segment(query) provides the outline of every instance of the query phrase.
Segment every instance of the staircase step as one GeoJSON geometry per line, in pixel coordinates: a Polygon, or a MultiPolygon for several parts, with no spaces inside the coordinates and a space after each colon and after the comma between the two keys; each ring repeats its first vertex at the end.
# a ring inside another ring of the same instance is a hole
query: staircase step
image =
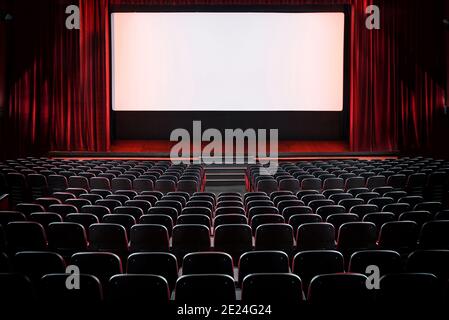
{"type": "Polygon", "coordinates": [[[213,179],[245,179],[245,173],[239,172],[241,173],[227,172],[207,172],[206,175],[206,177],[208,180],[213,179]]]}
{"type": "Polygon", "coordinates": [[[240,186],[245,185],[246,182],[245,179],[207,179],[206,182],[206,186],[236,186],[236,185],[240,186]]]}
{"type": "Polygon", "coordinates": [[[246,167],[234,166],[226,166],[228,167],[222,166],[218,166],[212,167],[208,166],[205,168],[206,174],[211,173],[240,173],[245,174],[246,167]]]}

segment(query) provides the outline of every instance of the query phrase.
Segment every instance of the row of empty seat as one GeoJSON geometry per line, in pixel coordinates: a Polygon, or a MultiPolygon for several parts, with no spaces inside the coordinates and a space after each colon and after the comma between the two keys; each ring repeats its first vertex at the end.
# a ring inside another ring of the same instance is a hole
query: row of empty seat
{"type": "MultiPolygon", "coordinates": [[[[258,226],[253,237],[251,226],[244,224],[224,224],[217,227],[212,237],[207,226],[200,224],[181,223],[175,226],[170,237],[167,227],[161,224],[153,224],[141,223],[128,226],[128,230],[120,223],[92,223],[86,230],[82,224],[71,222],[51,222],[44,228],[40,223],[29,221],[20,221],[10,222],[4,227],[0,227],[0,249],[12,254],[25,250],[53,250],[65,256],[76,252],[85,250],[113,252],[121,256],[126,256],[130,252],[153,251],[172,252],[180,258],[191,252],[216,250],[226,252],[236,259],[243,253],[254,250],[280,250],[290,255],[300,251],[325,249],[341,251],[346,257],[356,251],[371,249],[393,249],[405,255],[417,248],[426,249],[449,249],[449,221],[436,220],[425,223],[420,232],[416,223],[411,221],[388,222],[383,224],[378,235],[374,224],[369,222],[348,222],[341,225],[337,234],[332,224],[320,222],[303,223],[299,225],[294,239],[292,226],[284,223],[269,223],[258,226]]],[[[143,215],[143,219],[152,215],[143,215]]]]}
{"type": "Polygon", "coordinates": [[[251,165],[247,167],[248,189],[270,193],[277,190],[289,190],[295,193],[301,190],[314,190],[318,191],[335,189],[344,191],[356,188],[367,188],[367,192],[377,188],[390,187],[394,190],[398,189],[407,191],[409,195],[420,195],[429,200],[442,201],[444,194],[447,189],[447,182],[449,170],[449,163],[444,160],[435,160],[431,158],[415,157],[417,158],[406,158],[368,161],[354,159],[350,160],[302,161],[297,163],[285,162],[281,163],[277,171],[273,174],[259,164],[251,165]]]}
{"type": "Polygon", "coordinates": [[[104,194],[105,190],[115,192],[121,190],[133,190],[137,192],[158,190],[164,193],[177,190],[191,193],[200,191],[203,186],[204,170],[201,165],[175,165],[165,161],[160,161],[155,163],[148,161],[101,161],[97,160],[81,161],[54,160],[45,158],[39,159],[29,158],[31,159],[21,159],[0,163],[0,192],[9,193],[10,199],[14,204],[47,196],[56,192],[71,192],[77,194],[84,193],[104,194]]]}
{"type": "Polygon", "coordinates": [[[222,302],[239,300],[259,302],[270,301],[317,302],[354,301],[365,302],[397,300],[447,302],[449,239],[449,215],[447,197],[448,162],[419,157],[372,161],[354,160],[305,161],[296,163],[282,162],[276,173],[269,175],[261,165],[249,165],[246,172],[248,193],[224,192],[216,194],[202,190],[207,179],[206,170],[200,165],[175,165],[165,161],[83,160],[28,158],[6,161],[0,165],[0,192],[8,193],[11,201],[7,209],[0,212],[0,294],[7,299],[26,295],[30,298],[105,300],[135,299],[149,301],[222,302]],[[68,264],[80,267],[83,291],[67,290],[65,268],[68,264]],[[369,265],[378,265],[382,277],[380,290],[367,290],[365,269],[369,265]]]}
{"type": "Polygon", "coordinates": [[[0,296],[4,299],[35,299],[38,293],[42,294],[41,298],[46,299],[123,300],[137,300],[151,303],[167,301],[171,299],[184,302],[210,302],[221,303],[234,301],[299,303],[305,300],[314,303],[338,301],[347,303],[392,302],[429,302],[436,303],[447,302],[449,267],[449,250],[422,250],[411,253],[404,264],[398,252],[386,250],[372,250],[356,252],[352,255],[346,273],[341,253],[330,250],[315,250],[298,253],[290,266],[287,254],[279,251],[254,251],[242,255],[235,276],[231,257],[225,253],[207,252],[192,253],[184,257],[183,268],[179,269],[176,257],[168,253],[136,253],[129,256],[126,265],[122,265],[120,258],[112,253],[100,253],[82,252],[74,254],[69,260],[70,264],[78,266],[81,272],[81,290],[67,290],[66,285],[65,262],[62,256],[52,252],[17,252],[10,263],[1,255],[0,265],[4,273],[0,273],[0,296]],[[371,265],[379,266],[380,273],[380,290],[370,290],[367,286],[366,268],[371,265]]]}

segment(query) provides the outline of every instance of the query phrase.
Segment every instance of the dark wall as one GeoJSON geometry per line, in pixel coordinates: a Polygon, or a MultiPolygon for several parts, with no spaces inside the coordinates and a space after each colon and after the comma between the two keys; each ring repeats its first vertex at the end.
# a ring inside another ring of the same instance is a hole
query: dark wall
{"type": "MultiPolygon", "coordinates": [[[[449,25],[447,24],[446,23],[445,29],[446,29],[445,34],[445,44],[446,68],[446,106],[448,106],[449,104],[449,25]]],[[[445,1],[445,14],[444,14],[446,22],[447,23],[449,23],[449,1],[445,1]]]]}
{"type": "Polygon", "coordinates": [[[6,1],[0,0],[0,118],[2,113],[3,109],[6,105],[6,68],[7,64],[6,63],[7,41],[7,27],[6,22],[4,18],[6,10],[6,1]]]}
{"type": "Polygon", "coordinates": [[[5,146],[6,116],[8,96],[7,83],[7,74],[8,76],[7,67],[8,38],[9,28],[8,23],[4,20],[5,15],[8,11],[8,0],[0,0],[0,146],[3,146],[0,149],[0,159],[6,158],[6,151],[4,147],[5,146]]]}
{"type": "MultiPolygon", "coordinates": [[[[436,116],[434,138],[434,146],[429,155],[436,156],[449,159],[449,149],[447,146],[447,138],[449,135],[449,64],[449,26],[443,24],[443,21],[437,21],[443,31],[441,40],[444,42],[444,60],[441,66],[444,76],[444,87],[445,91],[444,96],[444,100],[445,107],[442,106],[436,116]]],[[[442,18],[449,20],[449,1],[445,1],[444,4],[442,18]]]]}
{"type": "Polygon", "coordinates": [[[277,112],[273,111],[269,112],[246,111],[236,112],[223,112],[219,111],[211,112],[167,112],[149,111],[121,112],[113,112],[112,134],[115,139],[138,139],[143,140],[147,139],[168,140],[172,130],[179,128],[187,129],[190,133],[192,129],[192,121],[201,120],[203,131],[209,128],[215,128],[224,132],[224,129],[234,129],[238,128],[245,129],[251,128],[258,129],[279,129],[279,140],[293,140],[297,139],[310,140],[346,140],[348,135],[348,121],[347,112],[277,112]]]}

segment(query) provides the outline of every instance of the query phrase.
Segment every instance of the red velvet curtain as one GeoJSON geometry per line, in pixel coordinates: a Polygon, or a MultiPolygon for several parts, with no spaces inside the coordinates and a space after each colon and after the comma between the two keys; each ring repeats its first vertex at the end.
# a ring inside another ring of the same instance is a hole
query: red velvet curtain
{"type": "Polygon", "coordinates": [[[9,49],[11,70],[9,96],[9,107],[3,133],[2,145],[9,145],[8,152],[12,155],[26,155],[45,152],[49,150],[84,150],[93,151],[108,150],[110,141],[109,126],[109,37],[108,0],[43,0],[39,1],[17,0],[12,3],[12,43],[9,49]],[[71,4],[80,5],[81,30],[67,30],[64,22],[68,16],[65,12],[66,7],[71,4]]]}
{"type": "Polygon", "coordinates": [[[430,150],[435,143],[435,119],[441,116],[443,103],[445,74],[444,32],[441,23],[444,1],[408,0],[248,0],[217,1],[175,0],[170,1],[156,0],[15,0],[13,4],[14,14],[12,33],[13,42],[9,52],[12,57],[7,121],[2,134],[10,143],[10,149],[20,154],[51,150],[74,150],[107,151],[110,144],[109,111],[109,5],[122,5],[241,5],[351,4],[350,49],[350,148],[355,151],[386,151],[399,150],[409,152],[430,150]],[[79,4],[81,12],[81,31],[67,30],[65,26],[65,7],[70,4],[79,4]],[[381,29],[372,31],[365,29],[365,7],[373,2],[380,7],[381,29]]]}
{"type": "Polygon", "coordinates": [[[370,1],[354,1],[353,6],[351,28],[351,93],[350,144],[352,150],[363,151],[388,151],[399,150],[406,153],[421,152],[429,152],[441,142],[442,138],[436,135],[435,120],[442,115],[444,91],[444,31],[441,24],[443,1],[405,0],[382,0],[373,2],[380,7],[381,30],[370,31],[363,27],[365,17],[362,13],[370,1]]]}

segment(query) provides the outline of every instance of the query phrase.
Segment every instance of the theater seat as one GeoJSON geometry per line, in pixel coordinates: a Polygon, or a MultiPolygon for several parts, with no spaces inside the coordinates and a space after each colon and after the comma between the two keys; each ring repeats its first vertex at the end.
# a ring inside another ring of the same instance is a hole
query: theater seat
{"type": "Polygon", "coordinates": [[[258,274],[251,274],[245,277],[242,284],[242,301],[245,303],[273,303],[275,302],[285,304],[292,303],[296,304],[304,300],[304,296],[302,290],[301,278],[294,274],[284,273],[260,273],[258,274]]]}
{"type": "Polygon", "coordinates": [[[320,274],[327,274],[344,272],[344,263],[343,256],[340,252],[332,250],[312,250],[308,251],[303,251],[296,254],[293,260],[292,267],[292,272],[300,277],[305,291],[307,290],[311,280],[316,276],[320,274]]]}
{"type": "MultiPolygon", "coordinates": [[[[87,237],[86,233],[85,228],[82,224],[71,222],[67,222],[67,218],[65,222],[58,222],[49,224],[48,229],[48,234],[49,248],[59,253],[65,257],[69,257],[74,253],[82,251],[86,251],[88,247],[87,237]]],[[[75,215],[81,215],[80,213],[75,215]]]]}
{"type": "Polygon", "coordinates": [[[349,212],[352,213],[356,214],[361,218],[359,219],[363,219],[364,216],[370,213],[379,212],[379,209],[377,205],[371,204],[362,204],[360,205],[356,205],[350,208],[349,212]]]}
{"type": "Polygon", "coordinates": [[[115,214],[123,214],[132,216],[137,221],[139,221],[140,217],[144,214],[144,212],[141,208],[132,206],[121,206],[119,207],[115,207],[112,213],[115,214]]]}
{"type": "Polygon", "coordinates": [[[318,222],[316,223],[304,223],[298,227],[296,242],[297,249],[298,251],[313,250],[330,250],[335,249],[335,230],[333,224],[327,223],[318,222]]]}
{"type": "Polygon", "coordinates": [[[270,193],[278,190],[278,185],[275,179],[269,179],[267,180],[262,180],[257,183],[256,187],[256,191],[260,192],[264,192],[268,194],[270,194],[270,193]]]}
{"type": "Polygon", "coordinates": [[[141,252],[130,254],[127,261],[127,274],[152,274],[162,276],[167,282],[171,291],[174,289],[176,281],[178,277],[178,266],[176,257],[173,254],[165,252],[141,252]]]}
{"type": "MultiPolygon", "coordinates": [[[[105,201],[116,201],[114,200],[100,200],[96,202],[99,204],[83,206],[80,211],[80,213],[87,213],[95,215],[98,219],[99,220],[100,220],[106,215],[112,213],[111,209],[107,207],[108,203],[104,202],[105,201]]],[[[116,203],[117,206],[119,206],[119,203],[116,203]]]]}
{"type": "Polygon", "coordinates": [[[175,188],[179,191],[184,191],[192,195],[193,194],[199,190],[198,182],[194,180],[179,180],[177,184],[177,188],[175,188]]]}
{"type": "Polygon", "coordinates": [[[388,249],[397,251],[401,253],[407,254],[415,249],[418,236],[418,226],[415,222],[409,221],[393,221],[385,223],[382,227],[379,234],[378,243],[378,247],[384,249],[388,249]]]}
{"type": "Polygon", "coordinates": [[[356,252],[351,256],[348,269],[349,272],[360,273],[365,274],[368,266],[374,265],[379,267],[380,275],[382,275],[401,272],[402,268],[402,263],[400,254],[398,252],[390,250],[367,250],[365,251],[360,251],[356,252]]]}
{"type": "Polygon", "coordinates": [[[134,190],[139,193],[143,192],[144,191],[153,191],[154,187],[154,184],[152,180],[148,179],[140,178],[136,178],[138,179],[133,180],[133,190],[134,190]]]}
{"type": "Polygon", "coordinates": [[[253,251],[244,253],[240,258],[238,266],[239,268],[238,281],[240,286],[245,277],[250,274],[261,273],[289,273],[289,259],[287,254],[281,251],[253,251]]]}
{"type": "Polygon", "coordinates": [[[364,216],[362,220],[364,222],[370,222],[375,224],[377,232],[377,234],[380,232],[381,228],[385,223],[389,222],[396,221],[396,217],[393,213],[385,212],[376,212],[374,213],[369,213],[364,216]]]}
{"type": "Polygon", "coordinates": [[[99,176],[97,177],[91,177],[90,180],[90,187],[93,189],[100,189],[111,190],[111,188],[110,179],[109,179],[105,177],[99,176]]]}
{"type": "Polygon", "coordinates": [[[28,196],[26,179],[24,175],[16,172],[6,173],[6,178],[9,189],[9,198],[12,204],[16,204],[28,201],[30,196],[28,196]]]}
{"type": "Polygon", "coordinates": [[[32,199],[36,199],[42,197],[48,196],[49,194],[49,190],[47,182],[47,178],[44,175],[40,174],[28,174],[26,178],[29,187],[31,192],[31,195],[32,199]]]}
{"type": "Polygon", "coordinates": [[[130,179],[123,177],[119,177],[117,178],[113,178],[111,181],[111,190],[114,192],[120,190],[132,190],[132,182],[130,179]]]}
{"type": "Polygon", "coordinates": [[[293,252],[294,245],[293,234],[293,228],[289,224],[281,223],[270,223],[266,224],[263,224],[257,227],[255,235],[255,250],[278,250],[283,251],[289,254],[293,252]]]}
{"type": "Polygon", "coordinates": [[[176,191],[176,182],[172,180],[166,180],[158,179],[155,184],[155,188],[156,190],[161,192],[164,194],[168,193],[169,192],[176,191]]]}
{"type": "Polygon", "coordinates": [[[148,210],[148,215],[164,215],[169,216],[172,220],[172,221],[174,225],[177,221],[178,212],[176,208],[165,206],[155,206],[157,207],[153,207],[148,210]]]}
{"type": "Polygon", "coordinates": [[[9,222],[20,221],[26,221],[26,218],[24,214],[18,211],[0,211],[0,225],[6,228],[6,226],[9,222]]]}
{"type": "Polygon", "coordinates": [[[376,227],[373,223],[365,222],[349,222],[340,226],[338,233],[337,242],[337,249],[342,252],[345,257],[349,257],[353,252],[360,250],[372,249],[376,247],[376,242],[377,236],[376,227]]]}
{"type": "Polygon", "coordinates": [[[32,213],[29,217],[29,221],[33,221],[38,223],[41,224],[46,232],[48,231],[48,226],[50,223],[57,222],[62,222],[62,218],[59,214],[50,212],[43,212],[39,213],[32,213]]]}
{"type": "Polygon", "coordinates": [[[255,234],[257,229],[260,225],[267,224],[281,223],[285,223],[285,221],[284,217],[278,214],[260,214],[252,217],[250,223],[253,234],[255,234]]]}
{"type": "Polygon", "coordinates": [[[167,229],[165,226],[156,224],[139,224],[131,227],[130,238],[130,252],[144,252],[142,251],[168,252],[169,248],[169,237],[167,229]]]}
{"type": "MultiPolygon", "coordinates": [[[[119,201],[122,206],[124,205],[126,201],[130,200],[130,197],[126,195],[122,194],[115,194],[111,195],[107,195],[105,199],[110,200],[108,199],[115,200],[119,201]]],[[[100,198],[101,199],[96,199],[95,201],[102,199],[100,198]]],[[[94,201],[93,203],[95,203],[94,201]]]]}
{"type": "Polygon", "coordinates": [[[208,303],[215,303],[219,304],[226,303],[231,303],[236,300],[234,280],[230,276],[222,274],[203,274],[199,275],[185,275],[180,277],[176,282],[175,297],[175,301],[178,303],[193,303],[197,304],[208,303]]]}
{"type": "Polygon", "coordinates": [[[432,220],[433,215],[428,211],[410,211],[402,213],[399,217],[399,221],[412,221],[416,223],[417,223],[419,229],[421,229],[422,225],[427,222],[431,220],[432,220]]]}
{"type": "Polygon", "coordinates": [[[334,227],[337,233],[340,227],[342,225],[348,222],[358,222],[359,220],[359,216],[355,214],[351,213],[342,213],[338,214],[332,214],[327,217],[326,221],[327,223],[331,223],[334,227]]]}
{"type": "Polygon", "coordinates": [[[187,224],[198,224],[206,226],[210,231],[211,229],[211,223],[210,219],[207,215],[197,214],[192,214],[184,215],[183,214],[178,217],[177,223],[178,225],[187,224]]]}
{"type": "Polygon", "coordinates": [[[167,281],[162,277],[158,275],[142,274],[122,274],[118,275],[115,275],[110,278],[108,288],[108,300],[117,303],[129,302],[136,303],[143,303],[152,305],[162,303],[168,303],[170,296],[169,287],[167,281]]]}
{"type": "Polygon", "coordinates": [[[244,253],[252,250],[252,237],[251,226],[244,224],[231,224],[227,225],[225,224],[216,227],[214,237],[214,251],[222,251],[227,253],[231,255],[235,263],[237,263],[241,255],[244,253]]]}
{"type": "Polygon", "coordinates": [[[210,242],[209,229],[203,225],[191,224],[186,224],[182,225],[177,225],[173,228],[172,243],[172,249],[174,253],[178,258],[182,259],[186,254],[191,252],[206,251],[210,251],[210,242]]]}
{"type": "Polygon", "coordinates": [[[6,227],[6,236],[8,248],[9,252],[15,253],[19,251],[25,251],[29,250],[34,251],[42,251],[47,249],[47,241],[44,229],[41,225],[35,222],[25,221],[21,221],[17,222],[10,222],[6,227]]]}
{"type": "Polygon", "coordinates": [[[287,179],[282,179],[279,183],[279,190],[290,191],[295,193],[299,191],[300,189],[300,185],[298,180],[294,178],[285,178],[287,179]]]}
{"type": "Polygon", "coordinates": [[[35,300],[37,293],[34,288],[30,280],[26,275],[17,273],[0,273],[0,301],[2,301],[2,304],[10,303],[19,304],[25,302],[23,301],[29,302],[35,300]]]}
{"type": "Polygon", "coordinates": [[[419,236],[419,248],[426,249],[449,249],[449,221],[441,221],[435,220],[437,221],[430,221],[426,223],[422,226],[421,232],[419,236]]]}
{"type": "MultiPolygon", "coordinates": [[[[73,199],[68,199],[63,203],[75,206],[78,210],[79,211],[81,211],[82,207],[85,206],[92,205],[92,203],[88,200],[86,199],[77,198],[73,199]]],[[[100,200],[98,201],[102,201],[104,200],[100,200]]]]}
{"type": "Polygon", "coordinates": [[[109,214],[103,216],[101,222],[104,223],[118,224],[124,227],[129,238],[131,227],[136,224],[136,220],[132,215],[124,214],[109,214]]]}
{"type": "MultiPolygon", "coordinates": [[[[274,197],[274,198],[270,200],[273,201],[274,205],[277,207],[280,202],[284,200],[297,200],[299,199],[295,196],[297,195],[289,194],[286,195],[278,195],[274,197]]],[[[273,192],[272,194],[278,193],[283,191],[279,191],[277,192],[273,192]]],[[[257,199],[260,200],[264,200],[262,199],[257,199]]],[[[253,200],[252,197],[251,200],[253,200]]]]}
{"type": "Polygon", "coordinates": [[[367,278],[364,274],[350,273],[340,273],[338,274],[327,274],[319,275],[313,278],[309,286],[307,300],[311,303],[317,305],[356,305],[367,305],[373,300],[372,296],[367,288],[366,283],[367,278]]]}
{"type": "Polygon", "coordinates": [[[233,262],[232,258],[229,254],[221,252],[195,252],[185,255],[183,261],[183,266],[182,271],[183,275],[194,274],[225,274],[234,277],[233,262]]]}
{"type": "Polygon", "coordinates": [[[380,279],[380,289],[377,295],[377,303],[399,306],[412,305],[430,305],[440,303],[442,296],[437,277],[435,275],[428,273],[399,273],[397,274],[387,274],[380,279]]]}
{"type": "Polygon", "coordinates": [[[212,211],[210,208],[206,207],[186,207],[182,209],[181,214],[182,215],[204,215],[208,217],[210,219],[212,219],[213,216],[212,211]]]}
{"type": "Polygon", "coordinates": [[[23,213],[25,216],[29,217],[31,213],[44,212],[46,211],[44,207],[41,205],[33,203],[20,203],[16,205],[16,210],[23,213]]]}
{"type": "MultiPolygon", "coordinates": [[[[342,214],[346,212],[347,212],[346,208],[340,205],[331,205],[333,204],[326,205],[325,203],[325,205],[317,207],[315,211],[315,213],[321,216],[323,220],[326,220],[328,216],[336,214],[342,214]]],[[[313,210],[313,205],[312,208],[313,210]]]]}
{"type": "Polygon", "coordinates": [[[99,220],[97,216],[93,214],[85,213],[76,213],[72,214],[69,214],[65,217],[64,222],[70,222],[79,224],[83,226],[84,230],[88,230],[90,225],[95,223],[99,223],[99,220]]]}
{"type": "Polygon", "coordinates": [[[128,252],[128,239],[126,229],[122,226],[118,224],[106,223],[100,223],[96,224],[93,224],[89,226],[90,249],[94,251],[108,252],[112,252],[117,254],[120,256],[125,256],[128,252]]]}
{"type": "Polygon", "coordinates": [[[122,273],[122,265],[119,256],[109,252],[80,252],[73,255],[70,260],[70,264],[77,266],[82,274],[89,274],[94,276],[98,278],[104,287],[108,283],[111,276],[122,273]]]}
{"type": "Polygon", "coordinates": [[[214,228],[216,228],[221,225],[238,224],[248,224],[248,219],[244,215],[238,214],[228,214],[224,215],[220,215],[215,217],[213,221],[214,228]]]}
{"type": "Polygon", "coordinates": [[[143,200],[147,201],[153,206],[155,205],[158,200],[158,198],[156,196],[152,195],[145,195],[139,194],[141,195],[135,195],[132,200],[143,200]]]}
{"type": "Polygon", "coordinates": [[[39,251],[23,251],[16,253],[13,259],[14,271],[28,276],[31,281],[37,284],[41,277],[46,274],[55,273],[65,273],[65,263],[63,257],[58,254],[53,252],[39,251]]]}
{"type": "MultiPolygon", "coordinates": [[[[7,273],[11,271],[12,271],[12,263],[9,258],[5,252],[0,252],[0,274],[3,273],[7,273]]],[[[1,243],[0,251],[4,251],[5,247],[4,243],[1,243]]],[[[3,237],[3,231],[1,225],[0,227],[0,237],[4,238],[3,237]]],[[[5,239],[0,239],[1,242],[5,241],[3,240],[5,239]]]]}
{"type": "Polygon", "coordinates": [[[313,214],[313,212],[311,208],[307,206],[290,206],[286,207],[281,211],[282,215],[285,219],[285,221],[288,221],[289,220],[291,216],[298,214],[313,214]]]}
{"type": "Polygon", "coordinates": [[[64,273],[57,274],[48,274],[42,277],[39,287],[40,289],[39,293],[44,301],[52,301],[68,303],[78,302],[89,303],[99,302],[103,300],[103,291],[102,286],[98,278],[92,275],[86,274],[80,274],[80,285],[78,290],[71,290],[67,289],[66,282],[68,275],[64,273]]]}
{"type": "MultiPolygon", "coordinates": [[[[176,209],[176,215],[178,216],[181,214],[182,210],[182,205],[179,201],[171,200],[158,200],[155,205],[155,207],[170,207],[176,209]]],[[[186,205],[187,207],[192,206],[197,206],[193,204],[193,201],[189,201],[186,205]]],[[[212,206],[210,207],[211,211],[213,209],[212,206]]]]}
{"type": "Polygon", "coordinates": [[[411,253],[407,258],[406,271],[413,273],[413,272],[420,273],[430,273],[436,276],[442,284],[445,284],[449,278],[449,250],[418,250],[411,253]]]}

